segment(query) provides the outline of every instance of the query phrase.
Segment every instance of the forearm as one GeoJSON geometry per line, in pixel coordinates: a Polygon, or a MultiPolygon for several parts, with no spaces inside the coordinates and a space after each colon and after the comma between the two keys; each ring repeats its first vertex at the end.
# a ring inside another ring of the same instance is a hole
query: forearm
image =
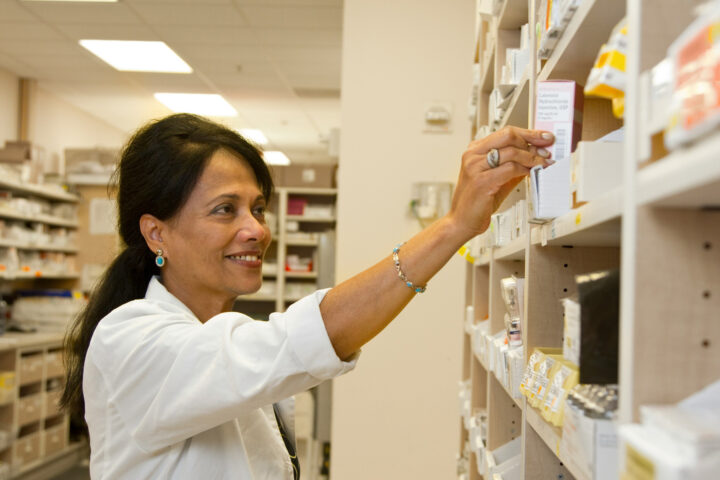
{"type": "MultiPolygon", "coordinates": [[[[320,307],[328,334],[338,356],[342,359],[346,359],[385,328],[400,312],[416,294],[399,278],[391,254],[372,267],[338,285],[328,292],[320,307]]],[[[410,239],[401,249],[399,253],[401,267],[408,279],[418,286],[425,285],[447,262],[451,257],[468,239],[468,231],[445,216],[410,239]]],[[[394,246],[388,245],[389,250],[394,246]]]]}

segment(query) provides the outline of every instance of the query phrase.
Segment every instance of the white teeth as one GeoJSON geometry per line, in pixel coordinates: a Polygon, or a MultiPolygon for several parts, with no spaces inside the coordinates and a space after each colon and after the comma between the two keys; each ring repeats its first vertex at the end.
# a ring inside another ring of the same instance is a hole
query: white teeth
{"type": "Polygon", "coordinates": [[[255,255],[242,255],[238,256],[234,255],[232,255],[228,257],[235,260],[248,261],[255,261],[259,260],[259,256],[255,255]]]}

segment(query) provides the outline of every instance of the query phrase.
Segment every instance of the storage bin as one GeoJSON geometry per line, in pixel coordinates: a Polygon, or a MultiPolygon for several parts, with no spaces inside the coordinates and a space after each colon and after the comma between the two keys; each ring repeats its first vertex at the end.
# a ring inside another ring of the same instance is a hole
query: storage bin
{"type": "Polygon", "coordinates": [[[18,410],[18,425],[21,426],[40,420],[41,416],[42,394],[38,393],[20,398],[17,404],[18,410]]]}
{"type": "Polygon", "coordinates": [[[63,363],[62,352],[61,350],[56,350],[45,353],[45,359],[46,377],[49,378],[58,377],[62,377],[65,375],[65,371],[63,363]]]}
{"type": "Polygon", "coordinates": [[[62,394],[62,390],[55,390],[46,392],[45,397],[45,416],[48,417],[56,416],[60,413],[59,402],[62,394]]]}
{"type": "Polygon", "coordinates": [[[36,432],[17,439],[13,444],[12,463],[14,468],[22,467],[40,458],[40,432],[36,432]]]}
{"type": "Polygon", "coordinates": [[[68,422],[64,422],[61,424],[48,428],[43,431],[45,456],[50,456],[65,449],[68,444],[68,422]]]}
{"type": "Polygon", "coordinates": [[[21,356],[19,362],[19,378],[18,385],[25,385],[31,383],[40,381],[42,379],[44,359],[42,353],[33,354],[25,356],[21,356]]]}

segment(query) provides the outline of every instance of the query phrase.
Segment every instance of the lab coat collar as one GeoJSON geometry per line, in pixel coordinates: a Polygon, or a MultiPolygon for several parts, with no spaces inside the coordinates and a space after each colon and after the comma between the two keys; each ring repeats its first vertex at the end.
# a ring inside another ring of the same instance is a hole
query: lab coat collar
{"type": "Polygon", "coordinates": [[[150,281],[146,290],[145,299],[169,304],[197,319],[194,313],[182,302],[168,291],[161,282],[159,276],[153,276],[150,281]]]}

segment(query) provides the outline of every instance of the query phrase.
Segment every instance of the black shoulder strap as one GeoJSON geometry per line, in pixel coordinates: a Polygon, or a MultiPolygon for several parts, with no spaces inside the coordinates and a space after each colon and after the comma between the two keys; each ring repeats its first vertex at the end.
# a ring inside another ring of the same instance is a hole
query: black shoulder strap
{"type": "Polygon", "coordinates": [[[273,404],[273,408],[276,420],[284,443],[288,451],[291,462],[293,466],[294,480],[299,480],[300,476],[300,469],[299,462],[295,448],[292,441],[288,436],[281,417],[279,412],[277,404],[273,404]]]}

